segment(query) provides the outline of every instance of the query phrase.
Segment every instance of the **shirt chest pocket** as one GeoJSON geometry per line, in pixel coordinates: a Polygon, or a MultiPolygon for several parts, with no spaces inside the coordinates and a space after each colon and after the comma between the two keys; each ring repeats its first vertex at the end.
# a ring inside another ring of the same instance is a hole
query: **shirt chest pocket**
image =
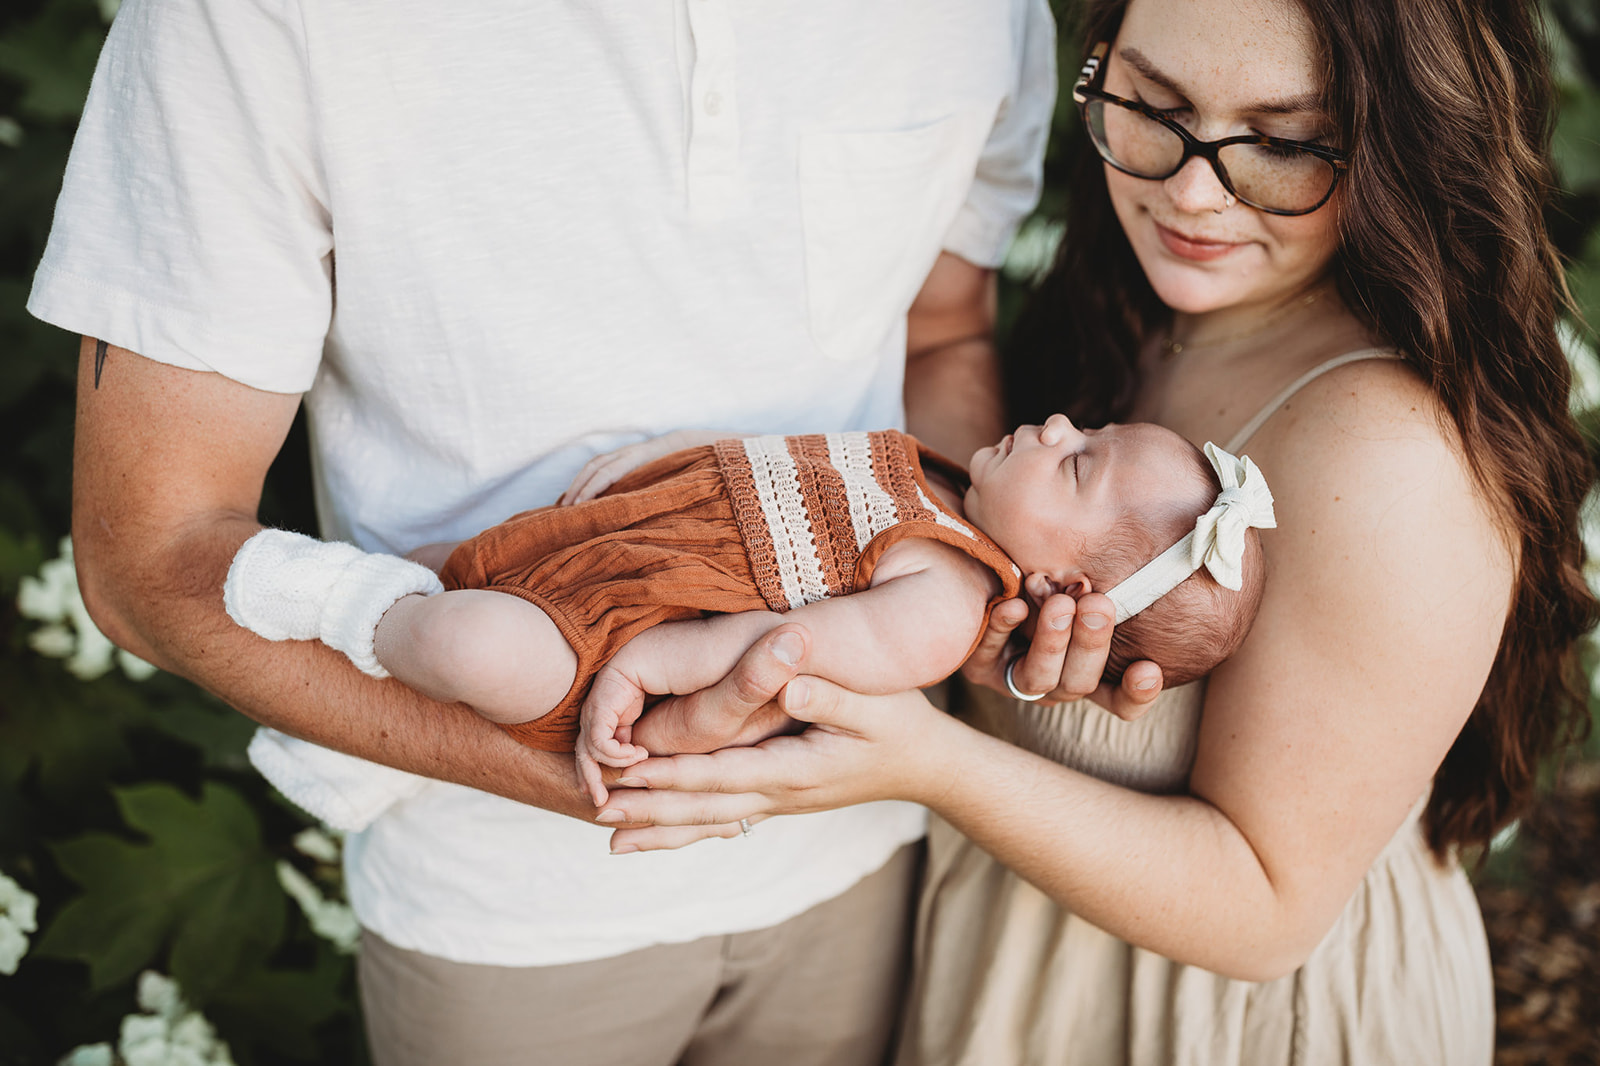
{"type": "Polygon", "coordinates": [[[800,138],[799,176],[809,322],[812,337],[828,358],[844,362],[872,357],[901,322],[938,255],[942,241],[969,191],[985,131],[976,109],[910,129],[863,132],[810,132],[800,138]]]}

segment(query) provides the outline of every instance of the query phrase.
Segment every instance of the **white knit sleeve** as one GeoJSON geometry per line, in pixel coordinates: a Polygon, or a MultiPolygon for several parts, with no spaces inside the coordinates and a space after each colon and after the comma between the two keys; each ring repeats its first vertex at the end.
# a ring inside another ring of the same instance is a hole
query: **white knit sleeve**
{"type": "Polygon", "coordinates": [[[393,804],[417,794],[429,783],[429,779],[328,749],[263,727],[256,732],[248,748],[249,759],[262,775],[291,802],[334,829],[353,832],[366,828],[393,804]]]}
{"type": "Polygon", "coordinates": [[[361,671],[379,679],[390,676],[373,654],[374,630],[385,612],[403,596],[415,593],[431,595],[444,590],[436,574],[419,564],[394,556],[366,553],[350,544],[321,541],[285,530],[265,529],[248,539],[236,553],[224,585],[224,603],[229,616],[240,625],[271,641],[317,639],[346,655],[361,671]]]}

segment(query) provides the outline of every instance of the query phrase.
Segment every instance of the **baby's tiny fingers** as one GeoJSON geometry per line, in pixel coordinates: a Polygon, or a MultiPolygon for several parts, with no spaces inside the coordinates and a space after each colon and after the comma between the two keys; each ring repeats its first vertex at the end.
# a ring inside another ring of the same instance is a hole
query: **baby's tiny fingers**
{"type": "Polygon", "coordinates": [[[649,753],[643,748],[635,745],[609,742],[595,752],[596,761],[612,767],[621,768],[634,765],[649,757],[649,753]]]}

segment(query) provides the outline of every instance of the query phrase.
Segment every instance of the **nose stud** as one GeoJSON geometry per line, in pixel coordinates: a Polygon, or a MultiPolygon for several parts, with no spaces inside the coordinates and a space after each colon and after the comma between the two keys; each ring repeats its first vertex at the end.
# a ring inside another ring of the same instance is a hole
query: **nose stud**
{"type": "Polygon", "coordinates": [[[1219,208],[1214,209],[1214,213],[1221,214],[1225,209],[1230,208],[1237,203],[1237,198],[1225,189],[1223,206],[1219,208]]]}

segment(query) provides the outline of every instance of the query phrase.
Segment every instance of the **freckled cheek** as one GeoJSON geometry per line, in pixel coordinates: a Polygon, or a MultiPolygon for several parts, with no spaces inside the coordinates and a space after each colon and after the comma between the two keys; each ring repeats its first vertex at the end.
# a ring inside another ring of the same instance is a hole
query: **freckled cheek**
{"type": "Polygon", "coordinates": [[[1331,203],[1309,215],[1292,217],[1264,216],[1268,253],[1282,269],[1313,274],[1320,272],[1333,258],[1338,245],[1336,202],[1331,203]]]}

